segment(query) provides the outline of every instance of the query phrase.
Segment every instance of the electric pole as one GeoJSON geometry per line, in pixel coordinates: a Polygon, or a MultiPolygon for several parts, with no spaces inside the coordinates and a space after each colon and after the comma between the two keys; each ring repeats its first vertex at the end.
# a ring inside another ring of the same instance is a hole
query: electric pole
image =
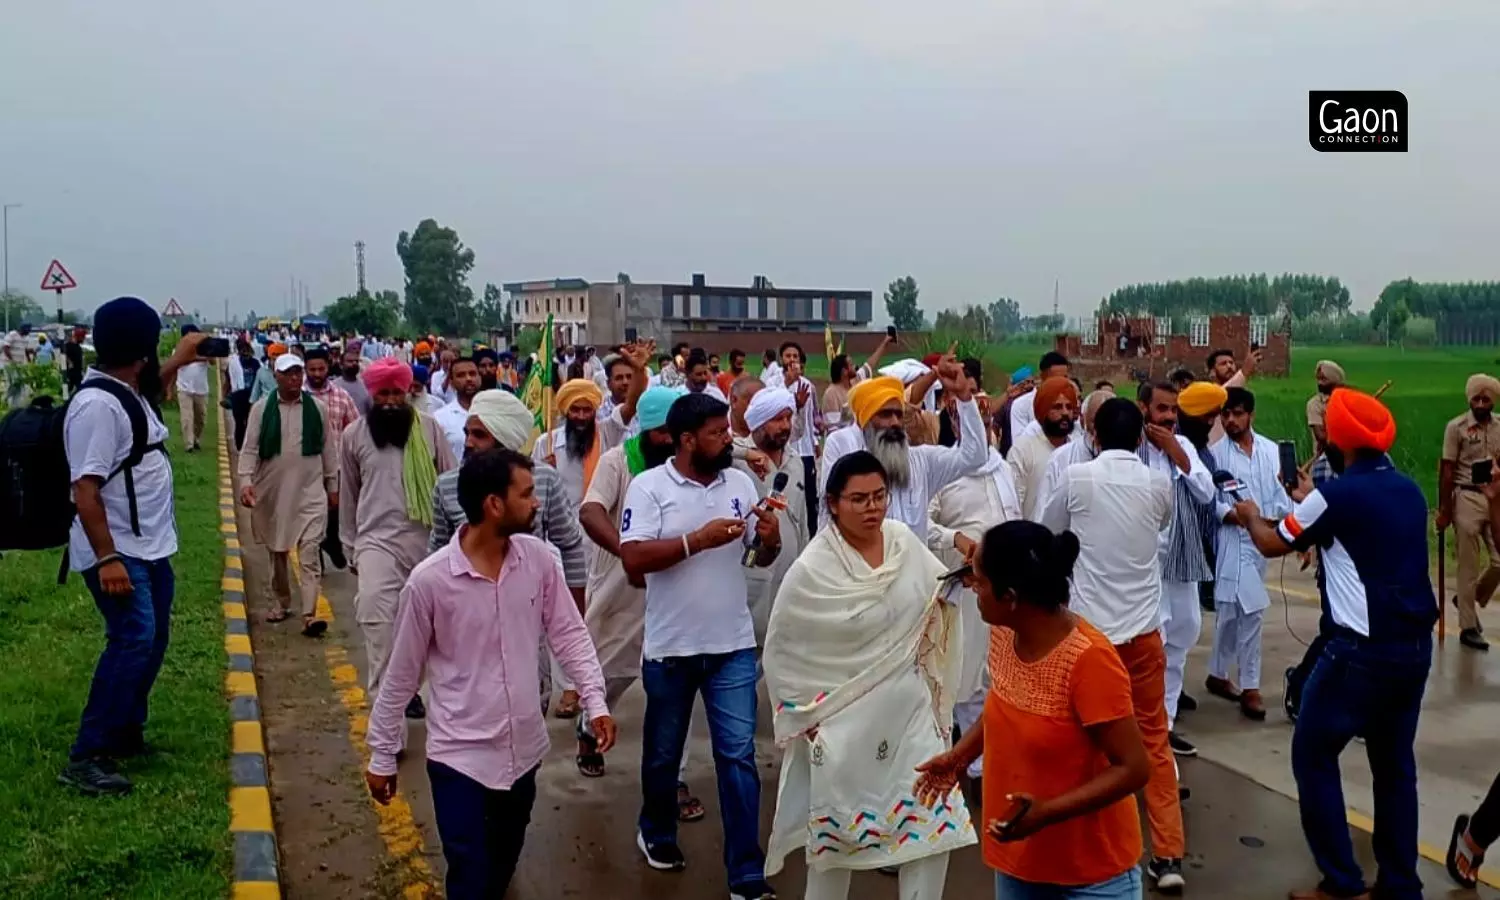
{"type": "Polygon", "coordinates": [[[1061,331],[1062,325],[1059,315],[1059,288],[1060,280],[1055,278],[1054,287],[1054,297],[1053,310],[1054,328],[1061,331]]]}
{"type": "Polygon", "coordinates": [[[22,207],[21,203],[0,204],[0,230],[3,230],[3,236],[0,236],[0,243],[3,243],[3,292],[0,292],[0,300],[3,300],[5,308],[4,323],[6,334],[10,329],[10,313],[11,305],[8,268],[8,213],[10,209],[22,207]]]}
{"type": "Polygon", "coordinates": [[[357,283],[357,295],[363,295],[366,291],[365,248],[366,246],[364,240],[354,242],[355,252],[357,283]]]}

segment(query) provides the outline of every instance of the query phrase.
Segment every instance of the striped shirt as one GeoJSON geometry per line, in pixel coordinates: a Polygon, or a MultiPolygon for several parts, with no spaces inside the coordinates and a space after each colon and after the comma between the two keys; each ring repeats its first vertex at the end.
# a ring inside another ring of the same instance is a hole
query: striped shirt
{"type": "MultiPolygon", "coordinates": [[[[533,521],[532,532],[535,537],[550,543],[560,551],[567,587],[582,588],[587,585],[587,567],[583,536],[578,520],[576,508],[569,503],[556,469],[544,464],[536,464],[533,470],[535,493],[539,506],[538,514],[533,521]]],[[[434,490],[434,522],[428,545],[429,555],[447,545],[452,537],[467,520],[458,500],[458,468],[440,475],[434,490]]]]}

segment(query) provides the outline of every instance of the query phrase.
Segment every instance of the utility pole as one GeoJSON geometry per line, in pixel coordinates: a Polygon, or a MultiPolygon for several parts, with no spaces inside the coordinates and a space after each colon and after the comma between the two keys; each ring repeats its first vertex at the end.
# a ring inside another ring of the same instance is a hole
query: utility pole
{"type": "Polygon", "coordinates": [[[1054,299],[1052,312],[1054,323],[1054,328],[1060,331],[1062,326],[1059,317],[1059,290],[1060,280],[1055,278],[1054,285],[1054,299]]]}
{"type": "Polygon", "coordinates": [[[356,256],[357,294],[362,295],[366,292],[365,242],[361,240],[354,243],[356,256]]]}
{"type": "Polygon", "coordinates": [[[19,208],[24,204],[16,203],[0,205],[0,230],[3,230],[3,237],[0,237],[0,243],[3,243],[3,291],[0,295],[5,307],[4,324],[6,333],[10,332],[10,310],[11,306],[8,267],[8,211],[13,208],[19,208]]]}

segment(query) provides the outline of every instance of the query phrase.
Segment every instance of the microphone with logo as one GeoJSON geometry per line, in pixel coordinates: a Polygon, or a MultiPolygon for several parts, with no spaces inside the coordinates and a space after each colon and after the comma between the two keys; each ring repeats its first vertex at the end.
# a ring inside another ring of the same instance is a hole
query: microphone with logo
{"type": "Polygon", "coordinates": [[[1219,490],[1230,495],[1237,503],[1246,499],[1242,492],[1246,486],[1230,472],[1221,469],[1213,473],[1214,483],[1219,490]]]}
{"type": "MultiPolygon", "coordinates": [[[[789,475],[785,472],[778,472],[773,480],[771,493],[762,501],[762,506],[771,511],[779,511],[788,508],[784,493],[789,481],[789,475]]],[[[746,567],[754,567],[756,558],[761,547],[761,539],[758,533],[746,549],[742,558],[742,564],[746,567]]],[[[746,518],[754,517],[753,509],[746,518]]]]}

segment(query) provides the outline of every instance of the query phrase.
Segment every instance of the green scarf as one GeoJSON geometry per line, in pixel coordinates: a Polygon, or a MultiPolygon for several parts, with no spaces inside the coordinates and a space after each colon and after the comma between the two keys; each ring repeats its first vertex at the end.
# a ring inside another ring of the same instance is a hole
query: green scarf
{"type": "Polygon", "coordinates": [[[627,440],[623,446],[623,450],[629,472],[632,478],[646,470],[647,464],[641,445],[643,435],[638,435],[627,440]]]}
{"type": "MultiPolygon", "coordinates": [[[[259,437],[259,459],[269,460],[279,456],[282,450],[282,435],[279,394],[274,392],[266,398],[261,421],[261,431],[259,437]]],[[[315,400],[304,392],[300,397],[302,416],[301,454],[305,457],[317,456],[322,453],[325,439],[323,417],[319,414],[315,400]]]]}
{"type": "Polygon", "coordinates": [[[428,444],[422,424],[422,415],[413,407],[411,413],[411,431],[404,449],[403,462],[403,485],[408,518],[430,529],[433,525],[434,517],[433,495],[437,477],[434,458],[428,444]]]}

